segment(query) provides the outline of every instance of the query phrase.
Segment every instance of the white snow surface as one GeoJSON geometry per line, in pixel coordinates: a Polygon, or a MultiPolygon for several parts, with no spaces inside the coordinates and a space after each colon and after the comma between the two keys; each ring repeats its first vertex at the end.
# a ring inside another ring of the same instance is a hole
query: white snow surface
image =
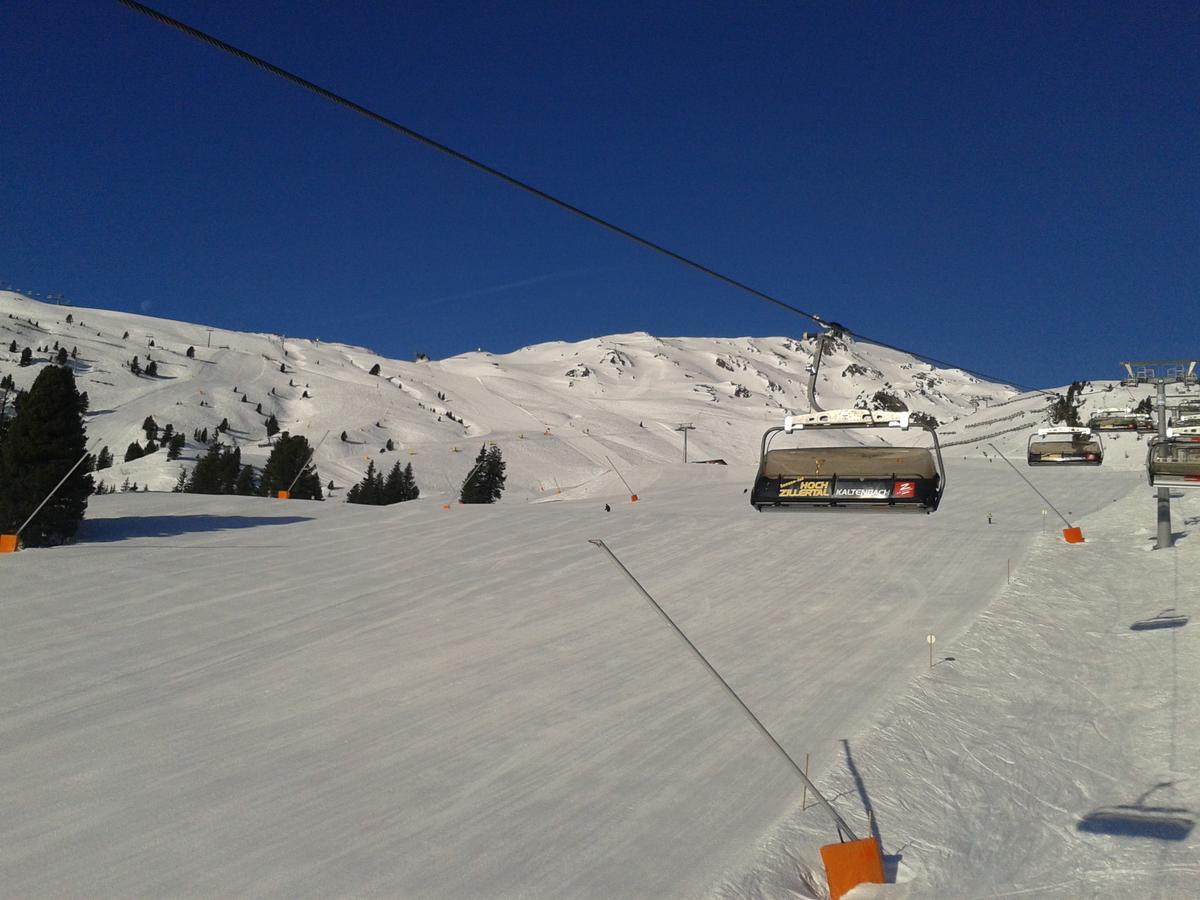
{"type": "MultiPolygon", "coordinates": [[[[91,397],[90,433],[120,454],[148,414],[186,434],[227,414],[252,462],[263,418],[231,392],[234,383],[256,402],[296,381],[313,385],[313,401],[280,400],[281,424],[312,436],[337,429],[317,458],[323,481],[350,484],[390,434],[416,469],[423,499],[387,508],[144,492],[94,497],[76,545],[0,556],[0,784],[0,894],[525,897],[821,896],[819,849],[834,833],[788,769],[589,538],[603,537],[736,689],[862,835],[872,810],[897,884],[856,890],[855,896],[1193,896],[1200,869],[1195,829],[1200,655],[1192,638],[1200,497],[1176,499],[1177,549],[1150,553],[1154,512],[1135,437],[1121,436],[1102,468],[1025,472],[1089,539],[1065,545],[1054,515],[976,436],[1044,421],[1046,401],[940,369],[924,395],[911,379],[930,367],[890,352],[853,344],[824,366],[823,398],[850,402],[887,384],[973,442],[947,449],[948,494],[936,515],[758,515],[746,498],[761,429],[803,405],[803,369],[812,345],[783,339],[666,339],[631,335],[420,363],[391,362],[356,348],[286,339],[288,374],[281,374],[278,338],[214,331],[211,351],[203,327],[80,308],[68,310],[0,294],[0,367],[26,385],[36,370],[5,364],[8,342],[78,345],[80,381],[91,397]],[[481,441],[500,442],[510,463],[510,491],[497,506],[444,506],[481,441]],[[166,378],[137,379],[119,365],[144,347],[150,332],[166,378]],[[691,455],[726,457],[731,466],[681,466],[675,423],[692,420],[691,455]],[[637,504],[602,459],[608,455],[636,485],[637,504]],[[722,373],[753,391],[750,400],[723,393],[722,373]],[[417,402],[463,416],[466,425],[437,419],[417,402]],[[839,374],[852,363],[875,366],[881,377],[839,374]],[[334,440],[343,426],[363,445],[334,440]],[[930,670],[926,633],[938,635],[930,670]]],[[[160,454],[113,471],[166,489],[177,472],[160,454]]],[[[1085,399],[1102,407],[1127,402],[1112,385],[1091,385],[1085,399]]],[[[1019,458],[1027,430],[995,439],[1019,458]]]]}

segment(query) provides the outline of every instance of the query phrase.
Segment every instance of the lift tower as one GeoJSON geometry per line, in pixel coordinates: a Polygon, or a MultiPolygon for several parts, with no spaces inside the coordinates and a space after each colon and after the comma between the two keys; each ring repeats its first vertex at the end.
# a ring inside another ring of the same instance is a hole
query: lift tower
{"type": "MultiPolygon", "coordinates": [[[[1198,360],[1159,360],[1155,361],[1137,361],[1121,362],[1128,375],[1121,382],[1123,386],[1132,387],[1143,384],[1154,385],[1157,390],[1157,434],[1160,441],[1167,438],[1167,417],[1166,388],[1168,384],[1182,384],[1185,388],[1199,383],[1196,373],[1198,360]]],[[[1168,549],[1173,547],[1170,506],[1170,488],[1160,486],[1157,490],[1157,541],[1155,549],[1168,549]]]]}

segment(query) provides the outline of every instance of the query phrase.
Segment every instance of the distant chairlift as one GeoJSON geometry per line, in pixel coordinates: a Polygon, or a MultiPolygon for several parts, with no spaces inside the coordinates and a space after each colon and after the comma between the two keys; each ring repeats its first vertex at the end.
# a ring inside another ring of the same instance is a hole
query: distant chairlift
{"type": "Polygon", "coordinates": [[[1029,438],[1027,449],[1027,463],[1031,466],[1100,466],[1103,460],[1103,448],[1100,436],[1088,427],[1057,426],[1039,430],[1029,438]]]}
{"type": "Polygon", "coordinates": [[[1147,456],[1147,472],[1150,485],[1155,487],[1200,488],[1200,425],[1169,429],[1167,439],[1152,439],[1147,456]]]}
{"type": "Polygon", "coordinates": [[[1124,408],[1105,408],[1097,411],[1090,419],[1087,427],[1094,432],[1153,432],[1156,427],[1152,416],[1124,408]]]}
{"type": "Polygon", "coordinates": [[[910,414],[854,409],[824,411],[786,417],[783,425],[770,428],[763,435],[757,476],[751,494],[751,504],[760,511],[838,510],[843,511],[922,511],[929,513],[937,509],[947,482],[936,430],[932,425],[916,425],[932,435],[933,448],[885,446],[829,446],[771,449],[769,445],[779,433],[818,432],[852,429],[910,429],[910,414]]]}
{"type": "Polygon", "coordinates": [[[1189,427],[1200,426],[1200,402],[1196,401],[1184,401],[1178,405],[1171,420],[1171,425],[1182,427],[1189,427]]]}

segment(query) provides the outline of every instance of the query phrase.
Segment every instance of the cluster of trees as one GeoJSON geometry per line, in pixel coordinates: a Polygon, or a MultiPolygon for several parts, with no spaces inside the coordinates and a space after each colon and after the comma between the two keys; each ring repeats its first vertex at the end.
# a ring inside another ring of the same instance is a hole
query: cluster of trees
{"type": "Polygon", "coordinates": [[[129,363],[129,368],[132,374],[136,376],[146,375],[148,377],[157,377],[158,373],[157,364],[154,360],[149,360],[144,370],[140,364],[139,359],[136,355],[129,363]]]}
{"type": "Polygon", "coordinates": [[[376,470],[374,461],[370,461],[363,480],[349,489],[346,498],[347,502],[368,505],[388,505],[417,499],[421,493],[416,484],[410,462],[402,470],[399,462],[395,463],[386,478],[376,470]]]}
{"type": "Polygon", "coordinates": [[[495,445],[489,448],[485,445],[481,447],[475,461],[475,465],[462,484],[460,494],[460,503],[493,503],[501,497],[505,486],[506,477],[505,473],[506,465],[502,458],[500,448],[495,445]]]}
{"type": "Polygon", "coordinates": [[[1074,427],[1078,427],[1082,425],[1079,413],[1079,396],[1085,386],[1085,382],[1073,381],[1069,387],[1066,397],[1059,395],[1051,404],[1049,410],[1049,416],[1051,424],[1064,424],[1074,427]]]}
{"type": "MultiPolygon", "coordinates": [[[[84,455],[87,443],[84,416],[87,406],[86,394],[78,392],[72,369],[51,365],[41,370],[28,392],[18,392],[12,415],[0,415],[0,533],[14,534],[56,485],[84,455]]],[[[21,535],[22,544],[29,547],[54,545],[72,540],[85,513],[88,497],[93,492],[92,461],[89,457],[72,472],[55,495],[28,524],[21,535]]]]}
{"type": "Polygon", "coordinates": [[[294,499],[323,500],[322,488],[315,468],[311,464],[312,451],[305,436],[283,432],[274,446],[261,474],[249,465],[243,465],[239,448],[213,444],[190,472],[181,471],[175,490],[179,492],[211,494],[234,494],[248,496],[271,496],[292,486],[290,496],[294,499]]]}

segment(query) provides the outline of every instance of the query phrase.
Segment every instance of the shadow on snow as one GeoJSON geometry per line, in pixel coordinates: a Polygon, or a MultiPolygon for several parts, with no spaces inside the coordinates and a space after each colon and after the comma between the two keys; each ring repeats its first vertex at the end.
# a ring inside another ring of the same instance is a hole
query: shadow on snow
{"type": "Polygon", "coordinates": [[[80,528],[78,539],[79,544],[111,542],[150,537],[167,537],[188,534],[291,524],[310,521],[312,517],[298,516],[281,516],[277,517],[224,515],[164,515],[160,516],[127,516],[105,519],[84,520],[80,528]]]}

